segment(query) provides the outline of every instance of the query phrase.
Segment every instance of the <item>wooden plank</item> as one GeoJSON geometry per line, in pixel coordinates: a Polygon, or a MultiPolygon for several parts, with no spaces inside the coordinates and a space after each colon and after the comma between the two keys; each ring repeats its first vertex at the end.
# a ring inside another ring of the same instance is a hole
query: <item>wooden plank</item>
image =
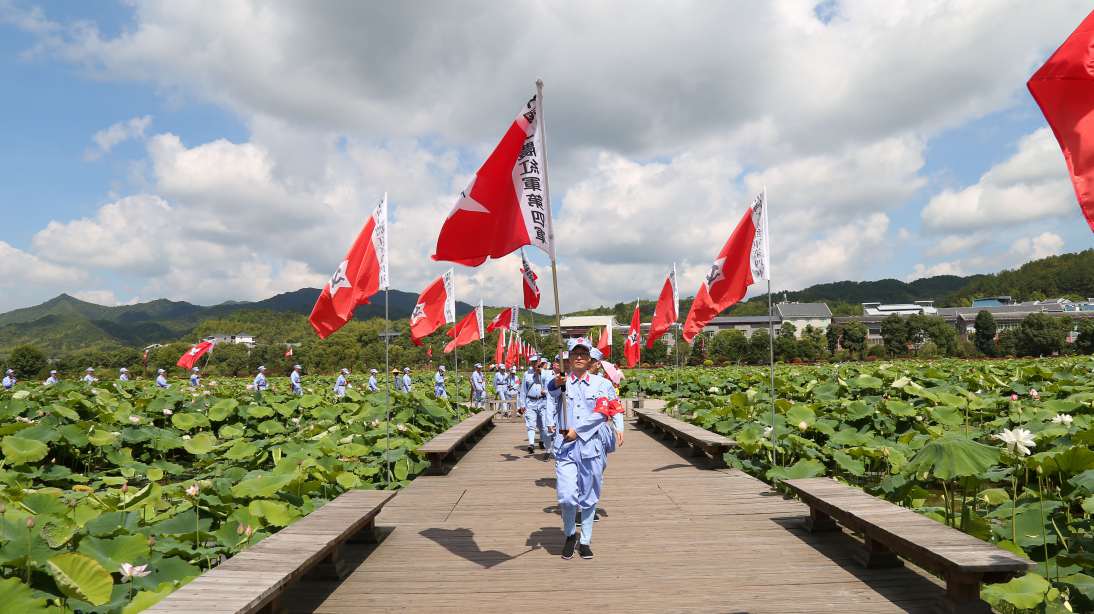
{"type": "Polygon", "coordinates": [[[527,455],[523,424],[502,422],[479,441],[447,476],[421,476],[381,511],[377,525],[390,528],[385,538],[343,582],[297,583],[283,599],[288,612],[336,614],[389,611],[412,612],[509,612],[558,604],[563,587],[589,587],[590,577],[596,577],[595,588],[580,589],[581,606],[604,612],[933,612],[945,594],[940,582],[912,565],[897,569],[863,569],[854,564],[857,543],[846,534],[809,535],[788,521],[807,513],[808,507],[771,490],[767,485],[735,469],[712,470],[678,454],[644,431],[628,429],[623,447],[608,457],[601,502],[602,519],[593,530],[594,561],[562,561],[558,555],[562,540],[554,484],[554,467],[541,452],[527,455]]]}

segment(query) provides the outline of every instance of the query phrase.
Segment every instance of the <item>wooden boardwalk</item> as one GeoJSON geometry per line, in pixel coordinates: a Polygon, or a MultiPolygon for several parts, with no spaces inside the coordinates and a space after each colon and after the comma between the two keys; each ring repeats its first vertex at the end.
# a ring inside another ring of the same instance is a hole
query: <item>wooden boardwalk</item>
{"type": "Polygon", "coordinates": [[[852,561],[852,538],[845,533],[810,535],[797,527],[808,508],[771,491],[764,483],[735,470],[705,468],[640,431],[628,429],[624,446],[609,458],[601,506],[603,518],[593,529],[594,561],[560,559],[563,539],[554,494],[554,469],[538,449],[534,457],[527,454],[522,424],[501,423],[466,455],[447,476],[421,476],[386,505],[376,523],[386,535],[377,546],[356,546],[359,565],[343,582],[303,582],[286,597],[287,611],[344,614],[363,612],[494,612],[571,610],[585,603],[594,612],[930,612],[944,593],[938,581],[913,568],[866,570],[852,561]]]}

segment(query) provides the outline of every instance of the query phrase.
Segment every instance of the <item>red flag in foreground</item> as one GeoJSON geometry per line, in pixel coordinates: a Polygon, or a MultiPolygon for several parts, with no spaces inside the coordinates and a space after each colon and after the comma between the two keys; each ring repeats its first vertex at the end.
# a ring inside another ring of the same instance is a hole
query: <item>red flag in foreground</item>
{"type": "Polygon", "coordinates": [[[624,343],[624,355],[626,359],[628,368],[632,368],[640,361],[641,347],[640,329],[641,325],[641,320],[638,301],[636,301],[635,309],[633,313],[629,331],[624,343]]]}
{"type": "Polygon", "coordinates": [[[512,307],[501,310],[492,320],[485,332],[491,332],[497,329],[504,329],[513,330],[517,328],[519,311],[517,307],[512,307]]]}
{"type": "Polygon", "coordinates": [[[410,317],[410,332],[412,342],[418,346],[422,345],[420,340],[429,335],[446,323],[451,323],[455,321],[455,303],[453,287],[453,271],[450,269],[427,287],[419,296],[414,309],[410,317]]]}
{"type": "Polygon", "coordinates": [[[612,352],[612,332],[610,326],[605,326],[598,339],[597,348],[602,354],[604,359],[608,359],[611,358],[612,352]]]}
{"type": "Polygon", "coordinates": [[[213,348],[215,342],[211,341],[205,341],[195,345],[189,350],[183,354],[177,362],[177,366],[187,369],[192,369],[199,359],[213,348]]]}
{"type": "Polygon", "coordinates": [[[388,287],[387,243],[387,197],[386,193],[370,217],[338,268],[323,289],[309,317],[309,321],[320,337],[325,338],[339,329],[353,317],[353,311],[357,306],[369,303],[369,298],[378,291],[388,287]]]}
{"type": "Polygon", "coordinates": [[[520,343],[519,339],[515,334],[511,334],[508,348],[505,360],[506,367],[510,368],[517,365],[520,357],[520,343]]]}
{"type": "Polygon", "coordinates": [[[1090,71],[1094,61],[1094,13],[1092,11],[1039,70],[1028,80],[1027,87],[1040,107],[1062,150],[1079,204],[1089,226],[1094,231],[1094,74],[1090,71]]]}
{"type": "Polygon", "coordinates": [[[497,346],[494,357],[494,365],[501,365],[505,359],[505,329],[499,330],[497,346]]]}
{"type": "Polygon", "coordinates": [[[740,300],[754,281],[769,278],[768,242],[767,237],[766,190],[757,197],[741,219],[714,262],[708,275],[698,290],[683,329],[683,338],[689,344],[715,316],[740,300]]]}
{"type": "Polygon", "coordinates": [[[453,339],[444,348],[444,353],[449,353],[458,348],[484,338],[483,308],[480,300],[480,305],[466,316],[450,330],[446,334],[453,339]]]}
{"type": "Polygon", "coordinates": [[[522,267],[521,270],[523,281],[523,289],[524,305],[525,309],[533,309],[537,308],[540,302],[540,291],[536,282],[538,278],[531,268],[524,254],[523,250],[521,250],[522,267]]]}
{"type": "Polygon", "coordinates": [[[651,350],[656,340],[665,334],[678,320],[678,296],[676,284],[675,263],[672,270],[669,274],[663,287],[657,303],[646,342],[646,348],[651,350]]]}
{"type": "Polygon", "coordinates": [[[537,130],[537,100],[533,97],[512,123],[495,149],[479,169],[444,222],[432,258],[472,266],[479,266],[489,257],[500,258],[525,245],[537,247],[553,257],[550,204],[546,197],[546,171],[541,130],[537,130]]]}

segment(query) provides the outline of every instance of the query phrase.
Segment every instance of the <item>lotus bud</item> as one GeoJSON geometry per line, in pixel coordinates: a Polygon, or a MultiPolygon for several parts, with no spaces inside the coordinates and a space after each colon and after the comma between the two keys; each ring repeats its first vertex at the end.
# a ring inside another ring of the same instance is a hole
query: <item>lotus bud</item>
{"type": "Polygon", "coordinates": [[[198,484],[196,482],[190,486],[186,488],[186,494],[191,497],[197,497],[199,493],[200,489],[198,484]]]}
{"type": "Polygon", "coordinates": [[[6,507],[1,501],[0,503],[0,514],[2,514],[6,512],[6,507]]]}
{"type": "Polygon", "coordinates": [[[127,482],[124,482],[120,487],[120,489],[122,493],[126,493],[127,492],[129,487],[127,482]]]}
{"type": "Polygon", "coordinates": [[[170,409],[167,408],[163,409],[163,415],[165,416],[169,416],[173,415],[173,411],[170,409]]]}
{"type": "Polygon", "coordinates": [[[242,535],[244,531],[244,525],[240,524],[241,525],[237,525],[237,535],[242,535]]]}
{"type": "Polygon", "coordinates": [[[154,546],[155,546],[156,542],[155,538],[153,536],[149,536],[147,540],[147,542],[150,548],[154,546]]]}
{"type": "Polygon", "coordinates": [[[253,535],[254,529],[249,524],[245,529],[244,534],[245,534],[247,538],[249,538],[253,535]]]}
{"type": "Polygon", "coordinates": [[[1010,397],[1011,401],[1017,401],[1018,399],[1018,395],[1014,393],[1012,393],[1010,397]]]}
{"type": "Polygon", "coordinates": [[[131,415],[130,417],[129,415],[129,421],[133,424],[139,424],[141,420],[140,421],[140,417],[135,415],[131,415]]]}
{"type": "Polygon", "coordinates": [[[32,516],[28,516],[26,520],[26,527],[29,529],[33,529],[35,525],[35,518],[32,514],[32,516]]]}
{"type": "Polygon", "coordinates": [[[799,422],[798,427],[801,431],[803,431],[807,430],[809,426],[807,422],[803,420],[803,421],[799,422]]]}

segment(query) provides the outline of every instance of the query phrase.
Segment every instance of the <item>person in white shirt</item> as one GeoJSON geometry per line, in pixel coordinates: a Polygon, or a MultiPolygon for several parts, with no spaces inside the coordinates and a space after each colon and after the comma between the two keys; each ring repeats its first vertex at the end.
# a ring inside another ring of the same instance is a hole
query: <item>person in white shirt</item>
{"type": "Polygon", "coordinates": [[[163,368],[157,370],[157,377],[155,381],[157,387],[162,389],[166,389],[170,387],[170,385],[167,381],[166,376],[166,372],[163,368]]]}
{"type": "Polygon", "coordinates": [[[90,384],[97,382],[98,380],[94,375],[94,368],[88,367],[85,371],[85,375],[82,379],[83,382],[90,384]]]}

